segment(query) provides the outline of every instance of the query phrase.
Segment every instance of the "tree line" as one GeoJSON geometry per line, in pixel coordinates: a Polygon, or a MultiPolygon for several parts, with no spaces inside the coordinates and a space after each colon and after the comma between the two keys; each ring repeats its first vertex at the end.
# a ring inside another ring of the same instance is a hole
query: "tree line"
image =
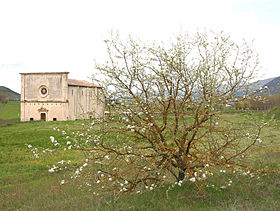
{"type": "Polygon", "coordinates": [[[244,110],[248,109],[255,110],[268,110],[280,105],[280,94],[276,94],[278,95],[269,96],[265,95],[252,95],[246,98],[239,101],[236,101],[234,104],[237,109],[244,110]]]}

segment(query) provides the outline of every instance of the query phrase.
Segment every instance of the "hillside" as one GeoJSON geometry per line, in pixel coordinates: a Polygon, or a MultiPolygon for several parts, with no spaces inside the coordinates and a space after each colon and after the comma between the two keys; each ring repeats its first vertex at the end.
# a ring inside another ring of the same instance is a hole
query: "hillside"
{"type": "Polygon", "coordinates": [[[270,78],[262,80],[257,81],[252,83],[251,86],[251,87],[253,90],[257,90],[263,87],[268,83],[275,79],[277,77],[272,77],[274,78],[270,78]]]}
{"type": "Polygon", "coordinates": [[[264,80],[260,81],[260,83],[258,84],[262,85],[258,87],[260,88],[267,88],[262,91],[257,92],[257,94],[274,95],[280,94],[280,76],[278,77],[272,78],[272,80],[264,80]],[[265,82],[267,83],[264,83],[265,82]]]}
{"type": "Polygon", "coordinates": [[[8,88],[4,86],[0,86],[0,93],[4,94],[10,101],[19,101],[20,99],[20,94],[16,92],[15,92],[8,88]]]}

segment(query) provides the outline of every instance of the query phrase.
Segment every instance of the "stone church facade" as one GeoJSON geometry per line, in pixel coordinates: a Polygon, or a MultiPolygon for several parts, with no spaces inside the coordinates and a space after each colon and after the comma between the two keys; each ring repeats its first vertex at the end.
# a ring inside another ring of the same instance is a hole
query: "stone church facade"
{"type": "Polygon", "coordinates": [[[68,72],[46,72],[44,73],[21,73],[21,121],[31,121],[35,120],[54,121],[99,118],[104,116],[104,97],[102,93],[102,88],[99,86],[85,81],[72,79],[68,79],[68,72]]]}

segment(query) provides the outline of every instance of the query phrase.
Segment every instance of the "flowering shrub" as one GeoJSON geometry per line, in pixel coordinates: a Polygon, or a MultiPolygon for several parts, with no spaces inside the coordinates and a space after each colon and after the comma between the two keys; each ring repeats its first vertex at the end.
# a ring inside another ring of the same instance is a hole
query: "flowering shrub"
{"type": "MultiPolygon", "coordinates": [[[[51,143],[59,150],[79,150],[85,153],[86,158],[73,172],[70,179],[84,178],[86,186],[97,194],[97,190],[108,191],[118,194],[134,191],[138,193],[147,190],[152,190],[162,185],[170,182],[174,185],[192,184],[201,190],[212,185],[205,182],[210,178],[215,178],[223,183],[224,188],[232,185],[234,179],[241,175],[255,176],[259,172],[273,172],[265,169],[261,170],[250,166],[246,161],[250,151],[262,143],[261,132],[267,123],[261,122],[253,126],[245,122],[236,122],[223,118],[221,108],[229,102],[233,102],[238,91],[245,88],[258,69],[258,57],[246,41],[239,46],[222,33],[218,34],[198,33],[194,36],[183,35],[178,37],[166,47],[162,45],[147,45],[131,38],[126,42],[121,42],[118,36],[106,41],[109,59],[105,64],[96,67],[100,72],[101,79],[95,78],[103,88],[106,99],[106,110],[110,112],[108,116],[83,124],[83,130],[74,132],[53,128],[65,135],[66,144],[59,143],[54,137],[50,137],[51,143]]],[[[50,168],[48,172],[54,172],[65,169],[70,162],[62,160],[50,168]]],[[[60,184],[66,184],[68,180],[62,180],[60,184]]]]}

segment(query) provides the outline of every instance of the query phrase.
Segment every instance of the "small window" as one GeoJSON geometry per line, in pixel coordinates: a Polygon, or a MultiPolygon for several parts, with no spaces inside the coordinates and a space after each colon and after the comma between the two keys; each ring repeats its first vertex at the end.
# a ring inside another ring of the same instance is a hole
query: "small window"
{"type": "Polygon", "coordinates": [[[33,121],[34,120],[32,116],[30,119],[30,121],[33,121]]]}
{"type": "Polygon", "coordinates": [[[72,91],[72,97],[73,95],[73,89],[72,91]]]}
{"type": "Polygon", "coordinates": [[[82,94],[83,96],[83,92],[82,90],[82,94]]]}
{"type": "Polygon", "coordinates": [[[57,121],[57,118],[53,118],[53,121],[57,121]]]}
{"type": "Polygon", "coordinates": [[[47,89],[46,88],[42,88],[41,91],[42,96],[43,95],[47,94],[47,89]]]}
{"type": "Polygon", "coordinates": [[[41,97],[46,97],[48,94],[48,89],[45,85],[41,85],[43,86],[39,87],[39,91],[41,95],[41,97]]]}
{"type": "Polygon", "coordinates": [[[89,118],[92,119],[92,116],[90,114],[89,118]]]}

